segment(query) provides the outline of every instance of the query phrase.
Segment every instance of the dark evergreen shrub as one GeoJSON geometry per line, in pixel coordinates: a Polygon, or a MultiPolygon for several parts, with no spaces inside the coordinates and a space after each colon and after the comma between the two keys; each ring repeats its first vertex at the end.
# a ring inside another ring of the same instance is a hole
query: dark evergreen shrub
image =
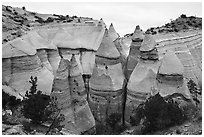
{"type": "Polygon", "coordinates": [[[29,81],[32,85],[30,89],[30,91],[26,91],[26,97],[23,101],[23,113],[25,117],[31,119],[32,121],[32,123],[39,124],[48,120],[51,113],[51,111],[47,109],[47,105],[48,106],[50,101],[50,97],[49,96],[42,93],[42,91],[37,90],[37,77],[33,78],[31,75],[30,81],[29,81]]]}
{"type": "Polygon", "coordinates": [[[107,124],[111,126],[112,129],[115,129],[117,123],[118,124],[120,122],[121,122],[122,115],[119,113],[112,113],[106,120],[107,124]]]}
{"type": "MultiPolygon", "coordinates": [[[[134,112],[140,113],[140,119],[143,118],[144,120],[143,124],[145,128],[143,129],[143,133],[147,133],[158,130],[162,129],[175,125],[180,124],[185,120],[185,116],[182,109],[179,108],[178,104],[173,101],[173,99],[169,98],[170,99],[166,100],[162,97],[161,97],[159,93],[154,96],[153,96],[146,100],[146,102],[136,111],[134,112]]],[[[131,124],[135,124],[133,120],[131,123],[131,124]]],[[[132,119],[135,120],[136,118],[132,119]]],[[[137,116],[139,115],[134,115],[137,116]]]]}
{"type": "Polygon", "coordinates": [[[23,6],[22,9],[25,10],[26,10],[25,6],[23,6]]]}
{"type": "Polygon", "coordinates": [[[185,14],[183,14],[179,17],[183,18],[187,18],[185,14]]]}
{"type": "Polygon", "coordinates": [[[14,109],[21,104],[21,100],[16,98],[15,96],[12,96],[2,90],[2,108],[5,109],[7,108],[13,110],[14,109]]]}
{"type": "Polygon", "coordinates": [[[46,21],[47,22],[53,22],[55,20],[53,18],[49,17],[48,17],[46,21]]]}

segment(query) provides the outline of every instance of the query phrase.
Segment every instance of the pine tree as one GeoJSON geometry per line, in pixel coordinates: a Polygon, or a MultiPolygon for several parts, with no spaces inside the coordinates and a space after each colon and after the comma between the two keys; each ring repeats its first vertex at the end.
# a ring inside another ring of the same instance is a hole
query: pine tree
{"type": "Polygon", "coordinates": [[[51,111],[47,109],[47,105],[48,106],[50,101],[50,97],[49,96],[42,93],[42,91],[38,90],[37,89],[37,77],[34,77],[33,79],[32,75],[29,81],[32,85],[29,91],[26,91],[25,97],[23,101],[23,113],[25,117],[31,119],[32,121],[32,123],[39,124],[48,120],[49,119],[49,115],[51,115],[51,111]]]}

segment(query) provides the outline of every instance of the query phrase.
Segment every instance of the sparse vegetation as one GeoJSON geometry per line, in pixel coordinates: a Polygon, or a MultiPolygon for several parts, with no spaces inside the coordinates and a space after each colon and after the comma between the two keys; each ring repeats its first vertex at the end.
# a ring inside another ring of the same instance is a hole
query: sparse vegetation
{"type": "Polygon", "coordinates": [[[171,22],[164,25],[165,26],[158,27],[147,29],[146,34],[153,34],[151,35],[157,34],[154,32],[163,33],[174,32],[178,32],[183,30],[194,29],[202,29],[202,18],[197,17],[193,16],[189,16],[188,18],[185,14],[182,14],[180,17],[174,20],[171,20],[171,22]]]}
{"type": "Polygon", "coordinates": [[[98,123],[96,126],[96,134],[99,135],[118,135],[123,132],[126,128],[126,126],[122,124],[122,114],[118,113],[114,113],[110,114],[106,120],[106,124],[102,123],[98,123]]]}
{"type": "Polygon", "coordinates": [[[19,99],[18,99],[14,96],[10,95],[2,90],[2,108],[5,109],[15,110],[20,104],[21,106],[22,101],[19,99]]]}
{"type": "Polygon", "coordinates": [[[25,12],[26,9],[24,5],[22,8],[25,12]]]}
{"type": "Polygon", "coordinates": [[[37,89],[37,77],[34,77],[33,79],[32,75],[29,81],[32,85],[30,89],[30,91],[26,91],[26,93],[25,97],[26,97],[23,101],[23,113],[25,117],[31,119],[32,121],[32,123],[39,124],[40,124],[48,120],[51,113],[52,112],[48,110],[47,107],[48,106],[50,101],[50,97],[49,96],[42,93],[42,91],[38,90],[37,89]]]}
{"type": "Polygon", "coordinates": [[[150,133],[150,132],[159,130],[175,125],[181,124],[186,118],[185,119],[185,115],[182,110],[182,108],[181,110],[176,102],[174,102],[170,97],[168,100],[164,100],[158,93],[154,96],[150,97],[145,103],[140,105],[138,109],[135,110],[135,115],[133,115],[137,117],[131,117],[131,122],[132,126],[134,126],[138,125],[141,121],[143,119],[142,125],[143,123],[144,127],[142,130],[142,133],[145,134],[150,133]]]}
{"type": "Polygon", "coordinates": [[[187,18],[188,17],[184,14],[183,14],[179,17],[183,18],[187,18]]]}

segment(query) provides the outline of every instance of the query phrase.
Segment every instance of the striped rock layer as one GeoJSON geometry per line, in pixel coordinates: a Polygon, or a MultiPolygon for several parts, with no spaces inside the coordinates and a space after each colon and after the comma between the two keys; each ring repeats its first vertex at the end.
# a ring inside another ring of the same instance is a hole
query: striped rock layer
{"type": "Polygon", "coordinates": [[[31,76],[39,78],[38,79],[38,90],[40,90],[47,94],[50,94],[52,87],[52,82],[54,77],[52,73],[43,65],[35,49],[32,46],[29,50],[27,46],[28,44],[29,46],[30,42],[22,40],[23,39],[18,39],[11,42],[9,42],[3,45],[2,50],[3,51],[2,58],[3,56],[2,63],[2,83],[8,86],[14,90],[12,91],[17,91],[20,95],[24,96],[26,91],[30,89],[30,83],[28,82],[31,76]]]}
{"type": "Polygon", "coordinates": [[[79,66],[83,73],[88,74],[92,74],[93,69],[95,62],[95,54],[102,40],[105,29],[103,21],[95,21],[92,25],[88,25],[83,23],[75,24],[70,23],[58,24],[54,24],[40,27],[33,30],[24,35],[6,43],[2,47],[2,68],[3,72],[2,79],[2,84],[10,86],[13,90],[25,95],[25,93],[31,86],[29,82],[30,76],[38,76],[38,89],[46,93],[47,94],[51,94],[52,84],[55,75],[58,68],[61,57],[63,57],[70,60],[73,53],[76,55],[77,62],[79,66]]]}
{"type": "Polygon", "coordinates": [[[118,113],[122,113],[122,107],[124,95],[123,88],[124,77],[121,63],[120,54],[116,48],[114,44],[108,34],[106,33],[98,50],[96,56],[96,64],[89,82],[90,89],[88,94],[88,98],[89,104],[95,119],[98,122],[105,124],[107,117],[111,114],[116,112],[118,113]]]}
{"type": "Polygon", "coordinates": [[[202,82],[202,37],[202,33],[199,31],[188,31],[190,32],[176,33],[176,37],[175,35],[171,36],[172,35],[166,36],[164,35],[162,39],[162,37],[158,38],[156,38],[156,40],[158,44],[156,47],[157,47],[159,53],[159,57],[161,60],[168,51],[173,51],[177,56],[181,62],[184,68],[184,77],[188,80],[192,79],[194,81],[198,84],[201,84],[202,82]]]}
{"type": "MultiPolygon", "coordinates": [[[[150,40],[145,39],[141,45],[140,52],[140,59],[133,72],[128,82],[127,89],[127,96],[125,116],[128,122],[133,108],[135,109],[141,103],[145,101],[149,94],[154,95],[159,92],[163,97],[175,95],[177,96],[181,96],[186,100],[191,100],[191,96],[189,92],[186,84],[189,78],[194,78],[189,76],[191,74],[197,77],[193,80],[200,80],[198,74],[201,74],[199,70],[199,65],[196,66],[196,64],[193,56],[189,50],[188,46],[190,41],[194,41],[196,36],[199,40],[200,34],[195,34],[191,36],[188,35],[184,37],[171,38],[167,37],[167,39],[160,39],[160,42],[157,38],[156,42],[153,42],[156,37],[148,36],[150,40]],[[181,57],[182,54],[189,55],[182,58],[181,57]],[[192,66],[191,64],[194,60],[194,65],[192,66]],[[190,70],[187,69],[187,66],[192,69],[190,70]],[[168,43],[171,42],[172,46],[168,43]],[[185,40],[188,39],[189,41],[185,40]],[[197,71],[196,73],[195,68],[197,71]],[[164,45],[168,44],[170,45],[164,45]]],[[[200,55],[198,52],[197,61],[198,63],[199,61],[198,59],[200,55]]],[[[171,36],[175,37],[175,35],[171,36]]]]}
{"type": "Polygon", "coordinates": [[[76,61],[75,57],[73,56],[70,63],[66,60],[65,59],[61,59],[59,67],[57,71],[56,76],[53,82],[53,87],[52,91],[51,96],[56,97],[58,102],[58,106],[61,110],[60,114],[64,114],[65,118],[65,120],[61,122],[61,125],[64,125],[65,130],[69,131],[73,134],[82,134],[88,131],[91,132],[95,132],[93,131],[89,131],[95,129],[95,121],[88,104],[87,99],[86,101],[87,95],[85,91],[82,77],[81,72],[76,61]]]}

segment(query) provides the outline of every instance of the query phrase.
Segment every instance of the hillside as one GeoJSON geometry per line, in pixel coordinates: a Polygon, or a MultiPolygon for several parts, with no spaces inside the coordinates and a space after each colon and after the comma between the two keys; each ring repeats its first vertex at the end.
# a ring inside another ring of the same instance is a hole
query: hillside
{"type": "MultiPolygon", "coordinates": [[[[178,32],[192,30],[202,29],[202,18],[198,17],[192,16],[187,17],[186,15],[182,14],[181,16],[176,19],[171,21],[171,22],[159,27],[152,27],[146,30],[145,33],[147,34],[151,34],[153,35],[161,33],[165,33],[178,32]]],[[[128,34],[124,35],[124,37],[129,37],[133,35],[133,33],[128,34]]]]}
{"type": "Polygon", "coordinates": [[[35,28],[33,27],[42,26],[47,24],[64,23],[69,23],[67,22],[74,23],[82,23],[80,22],[88,23],[93,19],[91,18],[85,17],[81,17],[65,15],[47,14],[42,14],[35,12],[31,12],[26,10],[26,7],[19,8],[17,7],[6,6],[2,5],[2,43],[4,43],[26,34],[26,32],[31,30],[35,28]]]}
{"type": "Polygon", "coordinates": [[[171,22],[164,25],[160,27],[155,27],[157,28],[151,27],[153,28],[147,29],[148,30],[144,33],[148,34],[152,34],[153,35],[159,33],[177,32],[188,30],[201,29],[202,29],[202,18],[198,17],[192,16],[187,17],[186,15],[182,14],[181,16],[176,19],[171,21],[171,22]]]}

